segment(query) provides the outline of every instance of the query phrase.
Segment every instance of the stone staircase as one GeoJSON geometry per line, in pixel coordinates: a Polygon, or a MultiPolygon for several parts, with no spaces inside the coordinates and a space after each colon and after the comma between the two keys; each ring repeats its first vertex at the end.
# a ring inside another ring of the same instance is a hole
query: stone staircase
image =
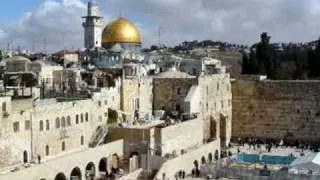
{"type": "Polygon", "coordinates": [[[91,147],[92,148],[97,146],[98,145],[102,144],[104,140],[106,135],[107,135],[107,127],[102,125],[100,126],[98,126],[96,130],[93,134],[89,143],[89,147],[91,147]]]}

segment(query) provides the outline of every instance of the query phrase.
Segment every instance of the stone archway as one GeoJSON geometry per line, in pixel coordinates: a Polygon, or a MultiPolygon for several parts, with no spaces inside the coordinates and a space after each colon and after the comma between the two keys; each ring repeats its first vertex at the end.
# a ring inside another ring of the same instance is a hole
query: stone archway
{"type": "Polygon", "coordinates": [[[86,172],[85,176],[87,180],[94,180],[96,172],[95,174],[95,166],[93,162],[89,162],[86,167],[86,171],[85,174],[86,172]]]}
{"type": "Polygon", "coordinates": [[[210,139],[217,139],[217,131],[218,133],[217,128],[217,124],[216,120],[212,117],[210,117],[210,139]]]}
{"type": "Polygon", "coordinates": [[[28,155],[27,151],[24,151],[23,154],[23,162],[26,163],[28,162],[28,155]]]}
{"type": "Polygon", "coordinates": [[[217,149],[215,152],[215,161],[219,160],[219,151],[217,149]]]}
{"type": "Polygon", "coordinates": [[[209,153],[208,155],[208,159],[209,163],[212,163],[213,161],[213,157],[212,153],[209,153]]]}
{"type": "Polygon", "coordinates": [[[82,176],[80,168],[76,167],[71,171],[70,178],[72,180],[81,180],[82,178],[82,176]]]}
{"type": "Polygon", "coordinates": [[[107,168],[108,162],[107,158],[102,158],[99,163],[99,173],[101,178],[103,179],[107,178],[108,174],[108,172],[107,168]]]}
{"type": "Polygon", "coordinates": [[[195,169],[198,169],[199,168],[199,164],[198,160],[196,160],[193,162],[195,169]]]}
{"type": "Polygon", "coordinates": [[[228,117],[222,114],[220,116],[220,133],[221,145],[224,147],[228,146],[227,145],[227,121],[228,117]]]}
{"type": "Polygon", "coordinates": [[[204,156],[202,156],[201,159],[201,164],[206,164],[206,160],[204,156]]]}
{"type": "Polygon", "coordinates": [[[67,180],[67,179],[64,173],[58,173],[55,177],[55,179],[53,180],[67,180]]]}

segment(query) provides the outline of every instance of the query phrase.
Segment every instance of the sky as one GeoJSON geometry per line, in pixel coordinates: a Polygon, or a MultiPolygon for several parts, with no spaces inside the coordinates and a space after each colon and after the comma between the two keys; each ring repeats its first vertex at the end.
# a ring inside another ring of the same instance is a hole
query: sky
{"type": "MultiPolygon", "coordinates": [[[[271,37],[271,42],[307,42],[317,39],[320,35],[320,0],[96,0],[99,5],[104,17],[104,24],[121,15],[132,21],[139,29],[141,33],[144,47],[158,43],[158,30],[161,26],[161,42],[170,46],[176,45],[186,40],[202,40],[207,39],[225,41],[235,43],[251,45],[259,40],[259,35],[263,32],[267,32],[271,37]]],[[[6,48],[9,43],[11,48],[21,47],[30,49],[33,47],[39,51],[45,49],[53,52],[65,48],[71,50],[83,47],[83,32],[81,16],[86,15],[86,4],[87,0],[10,0],[0,6],[0,48],[6,48]]]]}

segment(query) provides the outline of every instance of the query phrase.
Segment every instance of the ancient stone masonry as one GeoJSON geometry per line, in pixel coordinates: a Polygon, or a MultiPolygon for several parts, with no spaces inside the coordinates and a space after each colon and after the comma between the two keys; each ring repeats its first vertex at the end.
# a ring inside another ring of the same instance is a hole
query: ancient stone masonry
{"type": "Polygon", "coordinates": [[[237,80],[232,84],[233,104],[233,120],[232,131],[233,137],[255,137],[281,139],[311,141],[319,141],[320,133],[319,129],[320,127],[320,81],[272,81],[266,80],[262,81],[246,80],[237,80]]]}

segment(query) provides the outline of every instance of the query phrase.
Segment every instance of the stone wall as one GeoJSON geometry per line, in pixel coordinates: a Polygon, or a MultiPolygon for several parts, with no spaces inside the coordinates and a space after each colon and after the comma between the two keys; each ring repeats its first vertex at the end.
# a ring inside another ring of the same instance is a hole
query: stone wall
{"type": "Polygon", "coordinates": [[[233,118],[232,135],[235,137],[255,137],[281,139],[286,139],[312,141],[319,141],[320,133],[318,129],[320,128],[320,81],[274,81],[266,80],[262,81],[246,80],[235,80],[232,85],[233,99],[233,118]]]}
{"type": "Polygon", "coordinates": [[[201,146],[203,142],[203,121],[199,118],[194,120],[190,120],[185,122],[163,128],[160,129],[161,137],[161,147],[162,145],[161,152],[162,156],[166,155],[167,154],[173,154],[174,151],[177,155],[181,154],[182,150],[186,151],[188,149],[196,147],[201,146]]]}
{"type": "Polygon", "coordinates": [[[146,117],[150,117],[152,114],[152,95],[153,97],[152,90],[153,86],[152,85],[152,79],[147,77],[144,77],[140,79],[136,78],[127,79],[123,79],[122,87],[121,100],[121,108],[124,112],[126,115],[126,120],[132,121],[134,117],[134,113],[136,109],[139,109],[139,116],[142,118],[146,117]],[[135,106],[136,100],[138,100],[139,108],[135,106]]]}
{"type": "Polygon", "coordinates": [[[165,174],[165,178],[168,179],[175,179],[174,175],[180,170],[184,170],[187,174],[191,174],[191,172],[194,167],[194,160],[198,161],[199,165],[201,164],[201,160],[203,156],[208,162],[208,157],[210,152],[213,156],[216,151],[220,152],[220,140],[216,140],[212,142],[211,142],[200,147],[175,158],[167,161],[163,163],[161,167],[157,173],[154,179],[157,180],[162,180],[163,174],[165,174]]]}
{"type": "Polygon", "coordinates": [[[231,86],[229,74],[214,74],[212,75],[208,75],[200,76],[199,79],[200,96],[201,96],[200,106],[201,112],[200,114],[203,119],[204,123],[203,127],[204,129],[204,140],[212,139],[216,139],[221,138],[222,145],[227,145],[231,137],[232,109],[232,101],[231,86]]]}
{"type": "Polygon", "coordinates": [[[193,84],[194,85],[198,83],[196,78],[171,78],[173,79],[168,78],[164,79],[160,78],[155,78],[154,81],[154,101],[153,99],[154,110],[158,110],[162,109],[169,110],[176,110],[177,106],[179,106],[182,110],[184,100],[193,84]]]}

